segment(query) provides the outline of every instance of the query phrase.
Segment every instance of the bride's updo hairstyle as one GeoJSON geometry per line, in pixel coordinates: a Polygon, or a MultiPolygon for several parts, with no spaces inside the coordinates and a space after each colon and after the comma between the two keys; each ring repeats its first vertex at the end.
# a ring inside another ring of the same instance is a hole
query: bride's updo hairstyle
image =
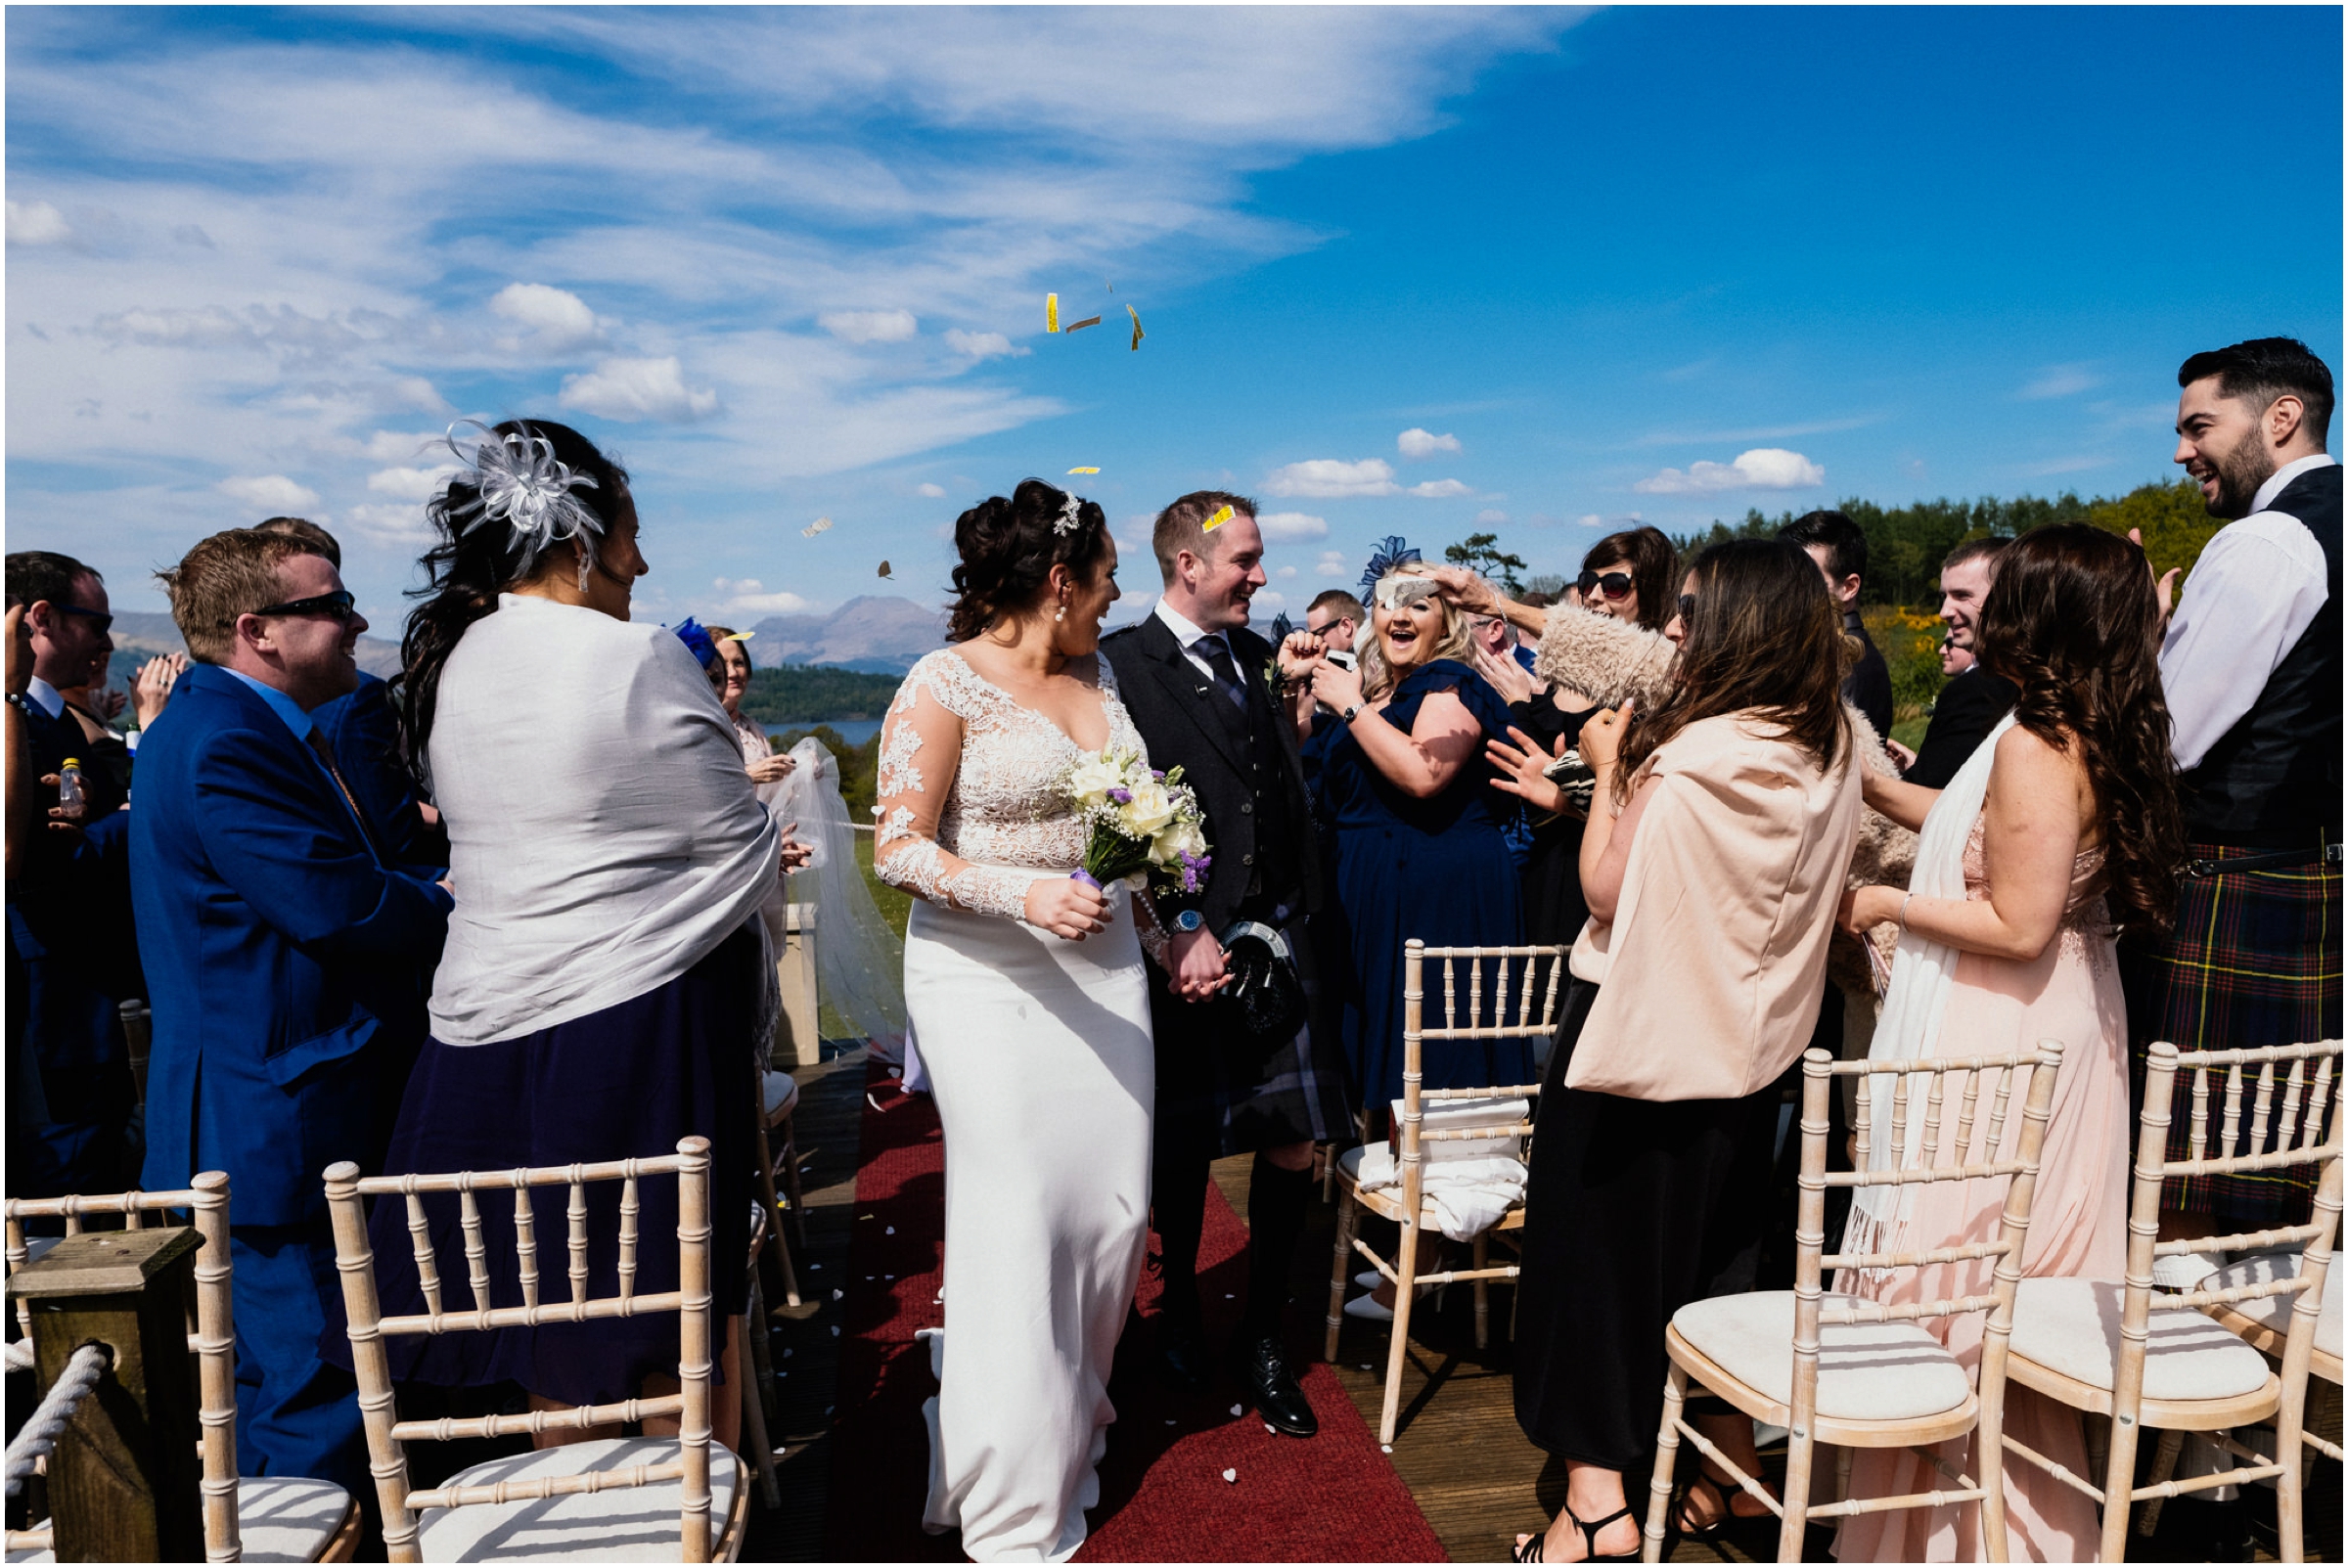
{"type": "Polygon", "coordinates": [[[440,537],[420,560],[429,585],[409,594],[420,602],[405,623],[398,693],[403,753],[411,771],[422,780],[441,671],[467,628],[495,611],[500,594],[577,560],[582,587],[590,570],[602,570],[601,545],[630,503],[626,470],[574,428],[545,420],[517,420],[494,426],[469,453],[452,432],[450,444],[466,467],[426,505],[426,517],[440,537]],[[575,539],[580,557],[562,546],[575,539]]]}
{"type": "Polygon", "coordinates": [[[1032,609],[1045,594],[1052,566],[1063,563],[1078,581],[1090,582],[1106,557],[1108,539],[1105,513],[1097,503],[1085,501],[1034,477],[1021,482],[1011,498],[992,497],[960,515],[954,532],[960,560],[951,576],[956,597],[950,608],[949,642],[975,639],[999,618],[1032,609]]]}

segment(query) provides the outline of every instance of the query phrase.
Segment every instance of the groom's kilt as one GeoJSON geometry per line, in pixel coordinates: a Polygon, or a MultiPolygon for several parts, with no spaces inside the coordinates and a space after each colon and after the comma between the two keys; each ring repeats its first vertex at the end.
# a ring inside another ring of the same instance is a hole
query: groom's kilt
{"type": "Polygon", "coordinates": [[[1307,1142],[1328,1142],[1350,1135],[1340,1065],[1305,921],[1298,918],[1286,929],[1310,1005],[1310,1021],[1292,1038],[1274,1042],[1250,1039],[1236,1006],[1223,998],[1193,1004],[1172,996],[1163,972],[1149,966],[1156,1064],[1154,1137],[1163,1147],[1212,1158],[1307,1142]]]}
{"type": "MultiPolygon", "coordinates": [[[[2153,1042],[2167,1040],[2183,1051],[2224,1050],[2337,1039],[2342,1027],[2341,874],[2337,864],[2320,863],[2300,867],[2184,877],[2171,933],[2134,946],[2128,964],[2130,1032],[2140,1106],[2145,1054],[2153,1042]]],[[[2171,1179],[2163,1187],[2162,1208],[2209,1217],[2228,1229],[2305,1223],[2311,1211],[2312,1166],[2274,1171],[2171,1179]]],[[[2192,1098],[2190,1075],[2180,1074],[2174,1095],[2168,1158],[2188,1157],[2192,1098]]],[[[2222,1076],[2213,1073],[2207,1150],[2215,1155],[2224,1131],[2222,1076]]],[[[2259,852],[2197,844],[2188,851],[2193,859],[2217,862],[2259,852]]],[[[2245,1113],[2238,1153],[2252,1153],[2245,1113]]]]}

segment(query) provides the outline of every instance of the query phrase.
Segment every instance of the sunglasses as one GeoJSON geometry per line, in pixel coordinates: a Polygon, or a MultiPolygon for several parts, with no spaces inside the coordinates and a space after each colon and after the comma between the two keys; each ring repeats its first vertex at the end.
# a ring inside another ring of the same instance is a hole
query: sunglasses
{"type": "Polygon", "coordinates": [[[1610,600],[1620,600],[1629,596],[1635,587],[1631,573],[1611,572],[1602,575],[1596,572],[1585,570],[1579,576],[1576,587],[1585,598],[1595,589],[1610,600]]]}
{"type": "Polygon", "coordinates": [[[325,614],[346,624],[354,612],[355,597],[349,590],[339,590],[331,593],[273,605],[250,612],[259,616],[325,614]]]}
{"type": "Polygon", "coordinates": [[[1307,623],[1304,629],[1308,634],[1316,636],[1325,636],[1337,625],[1346,623],[1352,617],[1335,617],[1318,626],[1307,623]]]}
{"type": "Polygon", "coordinates": [[[51,601],[51,607],[56,610],[90,620],[96,623],[94,630],[102,636],[110,630],[113,618],[111,613],[91,609],[67,603],[51,601]]]}
{"type": "Polygon", "coordinates": [[[1682,594],[1678,599],[1678,606],[1679,614],[1684,626],[1692,624],[1697,603],[1695,595],[1682,594]]]}

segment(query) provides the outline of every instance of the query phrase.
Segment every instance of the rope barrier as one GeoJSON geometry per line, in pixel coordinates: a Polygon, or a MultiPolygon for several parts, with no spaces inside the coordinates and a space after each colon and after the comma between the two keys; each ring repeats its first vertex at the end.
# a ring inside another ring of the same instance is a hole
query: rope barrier
{"type": "Polygon", "coordinates": [[[113,1362],[112,1351],[94,1342],[77,1348],[61,1375],[6,1450],[6,1496],[14,1499],[40,1462],[54,1453],[57,1439],[113,1362]]]}
{"type": "Polygon", "coordinates": [[[22,1339],[6,1344],[4,1353],[0,1353],[0,1369],[10,1372],[30,1369],[36,1361],[31,1341],[22,1339]]]}

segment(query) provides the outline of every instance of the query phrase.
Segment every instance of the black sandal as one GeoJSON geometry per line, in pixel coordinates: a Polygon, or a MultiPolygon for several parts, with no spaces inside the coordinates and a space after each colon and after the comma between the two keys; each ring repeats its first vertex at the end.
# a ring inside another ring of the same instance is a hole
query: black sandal
{"type": "MultiPolygon", "coordinates": [[[[1580,1531],[1584,1537],[1585,1554],[1583,1561],[1636,1561],[1642,1556],[1644,1545],[1626,1553],[1611,1555],[1598,1554],[1595,1549],[1596,1535],[1616,1520],[1633,1516],[1633,1509],[1628,1505],[1594,1522],[1585,1522],[1571,1512],[1570,1507],[1561,1508],[1560,1515],[1580,1531]]],[[[1513,1551],[1512,1561],[1519,1563],[1539,1563],[1544,1561],[1543,1552],[1546,1536],[1545,1531],[1532,1534],[1513,1551]]]]}

